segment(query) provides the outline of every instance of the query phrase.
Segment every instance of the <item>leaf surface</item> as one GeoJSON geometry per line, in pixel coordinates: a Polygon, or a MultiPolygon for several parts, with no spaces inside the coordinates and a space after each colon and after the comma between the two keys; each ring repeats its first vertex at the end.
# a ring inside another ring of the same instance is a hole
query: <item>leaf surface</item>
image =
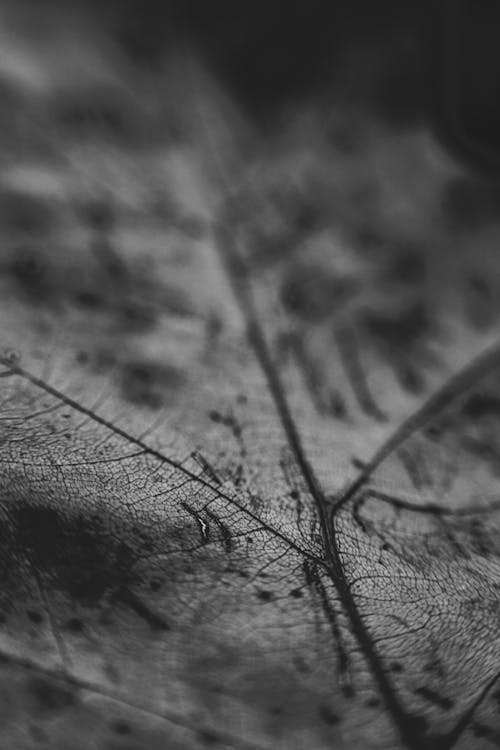
{"type": "MultiPolygon", "coordinates": [[[[20,95],[9,115],[25,123],[30,152],[22,157],[18,134],[2,169],[0,312],[0,550],[0,679],[1,745],[10,748],[172,748],[487,747],[498,744],[498,526],[499,428],[498,261],[491,250],[492,229],[466,237],[452,232],[443,195],[454,180],[467,180],[425,131],[391,138],[372,121],[348,153],[318,116],[290,124],[279,141],[264,144],[248,131],[214,85],[186,63],[195,92],[180,99],[176,75],[165,84],[180,110],[154,108],[152,95],[138,93],[125,117],[154,134],[177,117],[187,133],[183,141],[123,142],[92,111],[80,125],[56,120],[52,107],[69,97],[64,80],[31,105],[20,95]]],[[[128,95],[113,81],[110,91],[126,109],[128,95]]],[[[76,85],[76,100],[94,86],[84,77],[76,85]]]]}

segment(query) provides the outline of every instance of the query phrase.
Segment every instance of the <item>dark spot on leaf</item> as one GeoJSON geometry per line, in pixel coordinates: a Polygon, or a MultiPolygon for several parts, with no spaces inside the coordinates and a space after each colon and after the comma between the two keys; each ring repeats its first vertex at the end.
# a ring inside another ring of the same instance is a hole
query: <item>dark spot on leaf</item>
{"type": "Polygon", "coordinates": [[[347,415],[347,408],[345,402],[342,397],[338,392],[333,392],[330,397],[330,411],[332,415],[339,419],[344,419],[347,415]]]}
{"type": "MultiPolygon", "coordinates": [[[[129,587],[141,582],[133,568],[142,550],[150,551],[151,547],[147,542],[145,531],[135,528],[126,529],[103,511],[101,516],[97,512],[88,514],[82,511],[65,514],[51,507],[33,506],[24,501],[15,505],[9,516],[9,524],[0,524],[0,539],[2,543],[3,555],[0,561],[6,579],[16,571],[12,569],[12,560],[18,560],[21,565],[28,561],[30,567],[36,569],[39,579],[86,607],[98,607],[106,594],[112,594],[115,602],[124,606],[146,621],[152,629],[169,629],[163,618],[151,611],[129,587]]],[[[76,632],[81,629],[79,620],[75,617],[67,625],[76,632]]],[[[31,619],[38,619],[39,615],[33,614],[31,619]]]]}
{"type": "Polygon", "coordinates": [[[84,625],[83,621],[78,618],[74,617],[69,619],[66,624],[66,628],[71,632],[76,633],[82,632],[84,629],[84,625]]]}
{"type": "Polygon", "coordinates": [[[425,434],[430,440],[437,441],[442,435],[443,430],[438,424],[432,424],[424,429],[425,434]]]}
{"type": "Polygon", "coordinates": [[[311,672],[311,668],[309,666],[301,657],[298,656],[293,658],[293,663],[295,668],[299,673],[303,674],[307,674],[311,672]]]}
{"type": "Polygon", "coordinates": [[[106,592],[133,582],[132,567],[137,556],[130,545],[116,536],[111,524],[96,514],[87,515],[83,512],[66,514],[52,507],[31,505],[24,500],[13,505],[9,514],[9,521],[0,523],[0,539],[2,546],[0,565],[5,576],[16,574],[12,569],[12,560],[27,559],[40,576],[49,580],[53,586],[63,591],[73,599],[89,606],[96,606],[106,592]]]}
{"type": "Polygon", "coordinates": [[[110,202],[103,200],[92,200],[80,206],[80,214],[84,222],[93,229],[103,232],[108,232],[113,228],[115,221],[115,216],[114,211],[110,202]]]}
{"type": "Polygon", "coordinates": [[[162,406],[165,397],[169,392],[176,391],[181,387],[184,381],[184,375],[177,369],[167,365],[160,365],[156,363],[132,362],[124,365],[122,373],[122,391],[124,398],[134,404],[145,406],[152,409],[156,409],[162,406]]]}
{"type": "Polygon", "coordinates": [[[216,733],[212,731],[207,729],[208,730],[203,730],[198,733],[199,738],[202,743],[206,745],[212,745],[216,744],[220,742],[220,738],[216,733]]]}
{"type": "Polygon", "coordinates": [[[407,362],[398,364],[396,371],[397,377],[402,387],[410,393],[417,395],[423,392],[425,386],[425,382],[422,374],[411,364],[407,362]]]}
{"type": "Polygon", "coordinates": [[[18,247],[13,251],[8,269],[13,278],[20,288],[23,293],[29,297],[30,301],[35,302],[41,302],[46,300],[50,290],[50,286],[47,275],[47,268],[45,259],[40,252],[28,247],[18,247]]]}
{"type": "Polygon", "coordinates": [[[474,420],[487,416],[493,415],[498,416],[500,415],[500,399],[494,396],[483,394],[474,394],[468,397],[463,406],[462,411],[464,415],[474,420]]]}
{"type": "Polygon", "coordinates": [[[301,598],[303,597],[303,593],[301,589],[296,588],[296,589],[291,590],[289,593],[289,595],[295,598],[301,598]]]}
{"type": "Polygon", "coordinates": [[[126,721],[120,720],[115,720],[111,726],[114,732],[120,735],[127,735],[132,733],[131,727],[126,721]]]}
{"type": "Polygon", "coordinates": [[[35,624],[39,624],[43,621],[43,617],[41,613],[35,610],[27,610],[27,615],[31,622],[35,624]]]}
{"type": "Polygon", "coordinates": [[[262,600],[263,601],[268,602],[272,600],[274,596],[272,591],[264,590],[259,590],[257,593],[258,598],[262,600]]]}
{"type": "Polygon", "coordinates": [[[373,311],[365,311],[364,322],[369,333],[374,336],[382,343],[390,348],[406,351],[429,331],[430,323],[429,317],[424,302],[417,302],[393,317],[386,316],[373,311]]]}
{"type": "Polygon", "coordinates": [[[88,290],[82,290],[75,293],[75,298],[78,303],[84,307],[91,308],[95,308],[99,307],[102,303],[102,299],[100,294],[96,292],[88,290]]]}
{"type": "Polygon", "coordinates": [[[354,687],[350,684],[344,684],[342,687],[342,692],[344,696],[345,697],[351,699],[349,698],[354,698],[356,694],[354,687]]]}
{"type": "Polygon", "coordinates": [[[322,720],[329,725],[334,725],[340,722],[340,717],[330,709],[330,707],[325,704],[320,704],[319,709],[318,707],[319,714],[322,720]]]}
{"type": "Polygon", "coordinates": [[[74,688],[60,685],[53,681],[39,677],[33,677],[30,681],[28,687],[29,691],[35,698],[40,708],[49,712],[60,712],[68,709],[75,705],[76,701],[76,694],[74,688]]]}

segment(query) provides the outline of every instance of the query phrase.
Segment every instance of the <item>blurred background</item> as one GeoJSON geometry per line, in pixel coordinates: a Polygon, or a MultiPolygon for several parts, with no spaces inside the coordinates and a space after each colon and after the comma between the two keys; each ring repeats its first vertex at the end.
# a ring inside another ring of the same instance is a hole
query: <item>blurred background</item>
{"type": "Polygon", "coordinates": [[[4,20],[13,32],[35,39],[80,35],[80,39],[93,37],[102,48],[104,38],[132,65],[152,72],[184,48],[194,53],[260,127],[274,127],[285,109],[313,100],[372,112],[394,128],[406,128],[426,120],[435,128],[448,146],[461,149],[461,155],[490,166],[500,148],[500,106],[497,87],[500,59],[496,46],[500,24],[500,8],[494,0],[441,0],[414,2],[410,0],[335,0],[305,0],[254,2],[184,0],[69,0],[2,2],[4,20]]]}
{"type": "Polygon", "coordinates": [[[128,242],[121,241],[120,253],[141,245],[131,235],[143,221],[151,245],[160,221],[189,237],[202,237],[223,181],[236,193],[251,174],[256,186],[250,199],[252,232],[258,233],[262,257],[281,257],[276,248],[301,244],[327,230],[343,239],[350,252],[375,259],[394,252],[406,260],[409,251],[446,268],[441,277],[449,279],[451,266],[477,259],[479,243],[498,280],[491,229],[497,230],[500,216],[500,96],[500,57],[496,44],[500,22],[500,5],[492,1],[329,0],[246,2],[187,0],[4,0],[0,4],[0,192],[0,230],[8,246],[51,247],[51,253],[85,246],[78,226],[107,237],[125,221],[128,242]],[[210,173],[211,189],[202,186],[201,172],[210,173]]]}

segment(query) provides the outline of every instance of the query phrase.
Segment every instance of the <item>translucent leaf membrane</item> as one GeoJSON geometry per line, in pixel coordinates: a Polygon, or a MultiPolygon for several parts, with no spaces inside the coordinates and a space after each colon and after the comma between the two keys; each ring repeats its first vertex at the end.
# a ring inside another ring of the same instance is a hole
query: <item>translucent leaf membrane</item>
{"type": "Polygon", "coordinates": [[[497,230],[494,211],[474,225],[469,180],[423,130],[390,137],[377,121],[336,110],[302,112],[290,118],[279,138],[262,143],[198,62],[184,58],[145,81],[96,37],[99,88],[88,72],[88,51],[74,49],[75,86],[70,96],[54,71],[54,57],[21,43],[1,79],[15,91],[0,177],[0,426],[0,649],[1,743],[5,747],[147,748],[220,746],[230,748],[487,747],[497,739],[498,435],[498,260],[492,249],[497,230]],[[458,230],[457,206],[448,198],[459,182],[469,211],[468,232],[458,230]],[[24,143],[13,122],[25,122],[24,143]]]}

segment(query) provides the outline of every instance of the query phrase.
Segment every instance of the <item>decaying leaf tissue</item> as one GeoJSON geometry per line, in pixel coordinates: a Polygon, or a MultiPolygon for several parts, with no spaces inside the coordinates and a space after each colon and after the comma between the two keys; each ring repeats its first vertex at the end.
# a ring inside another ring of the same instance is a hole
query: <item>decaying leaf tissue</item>
{"type": "Polygon", "coordinates": [[[228,2],[137,0],[2,0],[0,9],[0,750],[174,750],[473,749],[500,747],[500,158],[499,52],[494,52],[500,14],[494,3],[390,1],[228,2]]]}

